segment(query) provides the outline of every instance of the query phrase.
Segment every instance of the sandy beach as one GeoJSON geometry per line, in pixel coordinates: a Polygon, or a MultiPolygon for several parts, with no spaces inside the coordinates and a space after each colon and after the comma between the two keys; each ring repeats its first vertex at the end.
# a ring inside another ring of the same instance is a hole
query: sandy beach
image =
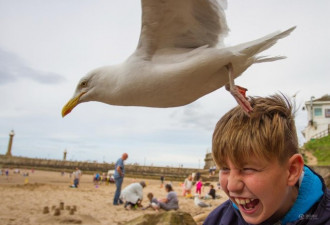
{"type": "MultiPolygon", "coordinates": [[[[130,220],[144,214],[158,213],[150,209],[144,210],[138,209],[127,211],[122,205],[113,207],[112,203],[115,189],[114,183],[106,184],[101,184],[97,187],[93,184],[93,175],[83,174],[81,180],[80,187],[76,189],[69,187],[72,181],[68,173],[62,176],[60,172],[36,171],[32,173],[29,169],[29,176],[25,177],[21,174],[25,171],[22,169],[20,174],[14,174],[14,170],[11,170],[8,178],[4,175],[0,176],[0,196],[1,200],[0,209],[0,217],[1,225],[32,225],[45,224],[49,225],[66,224],[84,224],[121,225],[130,220]],[[59,207],[62,201],[64,204],[64,209],[58,217],[54,215],[55,210],[51,208],[59,207]],[[76,206],[77,210],[74,215],[70,215],[70,208],[76,206]],[[43,208],[49,206],[49,213],[43,214],[43,208]]],[[[208,213],[227,199],[221,190],[217,190],[217,194],[223,196],[219,199],[205,201],[213,206],[206,208],[200,208],[194,205],[194,200],[181,196],[182,189],[179,182],[171,182],[179,197],[179,201],[180,211],[189,212],[193,217],[199,215],[208,213]]],[[[156,198],[162,198],[166,196],[165,188],[160,188],[160,180],[145,180],[147,184],[144,193],[143,206],[148,205],[147,193],[152,192],[156,198]]],[[[143,179],[136,179],[126,177],[123,184],[123,188],[129,184],[134,182],[138,182],[143,179]]],[[[208,191],[209,187],[205,187],[201,195],[205,195],[208,191]]],[[[171,181],[165,180],[165,183],[171,181]]],[[[202,224],[201,220],[198,224],[202,224]]]]}

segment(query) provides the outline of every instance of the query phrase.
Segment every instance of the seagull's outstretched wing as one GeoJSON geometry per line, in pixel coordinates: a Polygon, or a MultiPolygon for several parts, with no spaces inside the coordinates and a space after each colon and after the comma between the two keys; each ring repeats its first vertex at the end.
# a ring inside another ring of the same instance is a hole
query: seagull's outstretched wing
{"type": "Polygon", "coordinates": [[[137,52],[147,58],[152,56],[158,49],[167,48],[195,48],[206,45],[212,47],[223,41],[223,39],[227,34],[229,29],[228,29],[224,12],[227,3],[226,0],[217,1],[215,0],[141,0],[142,6],[142,21],[140,38],[138,43],[137,52]]]}

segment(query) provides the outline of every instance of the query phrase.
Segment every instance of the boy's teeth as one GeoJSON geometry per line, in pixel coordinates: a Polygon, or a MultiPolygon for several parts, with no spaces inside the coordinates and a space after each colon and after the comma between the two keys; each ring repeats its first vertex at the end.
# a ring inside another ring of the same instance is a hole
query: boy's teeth
{"type": "Polygon", "coordinates": [[[245,200],[237,198],[235,198],[235,201],[239,204],[245,204],[245,200]]]}
{"type": "Polygon", "coordinates": [[[235,201],[239,204],[244,205],[249,203],[255,199],[243,199],[235,198],[235,201]]]}

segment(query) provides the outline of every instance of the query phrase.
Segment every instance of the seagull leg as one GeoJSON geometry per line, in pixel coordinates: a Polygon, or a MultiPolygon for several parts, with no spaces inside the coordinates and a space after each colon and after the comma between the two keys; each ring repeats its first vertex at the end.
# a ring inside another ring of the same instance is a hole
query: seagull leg
{"type": "Polygon", "coordinates": [[[247,89],[234,84],[233,73],[233,67],[231,63],[230,63],[225,67],[227,67],[229,75],[229,83],[225,86],[227,91],[229,91],[233,96],[237,102],[247,114],[250,113],[253,109],[250,104],[245,94],[246,94],[247,89]]]}

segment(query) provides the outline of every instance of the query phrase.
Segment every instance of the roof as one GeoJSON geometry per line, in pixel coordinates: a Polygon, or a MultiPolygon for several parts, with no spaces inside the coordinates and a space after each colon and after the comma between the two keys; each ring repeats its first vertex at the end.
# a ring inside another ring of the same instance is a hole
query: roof
{"type": "Polygon", "coordinates": [[[330,95],[327,94],[318,99],[313,100],[315,101],[330,101],[330,95]]]}
{"type": "MultiPolygon", "coordinates": [[[[313,101],[313,104],[322,104],[324,102],[330,102],[330,95],[328,94],[325,95],[320,98],[311,100],[313,101]]],[[[311,103],[310,99],[309,101],[307,101],[306,100],[305,105],[310,105],[311,103]]]]}

